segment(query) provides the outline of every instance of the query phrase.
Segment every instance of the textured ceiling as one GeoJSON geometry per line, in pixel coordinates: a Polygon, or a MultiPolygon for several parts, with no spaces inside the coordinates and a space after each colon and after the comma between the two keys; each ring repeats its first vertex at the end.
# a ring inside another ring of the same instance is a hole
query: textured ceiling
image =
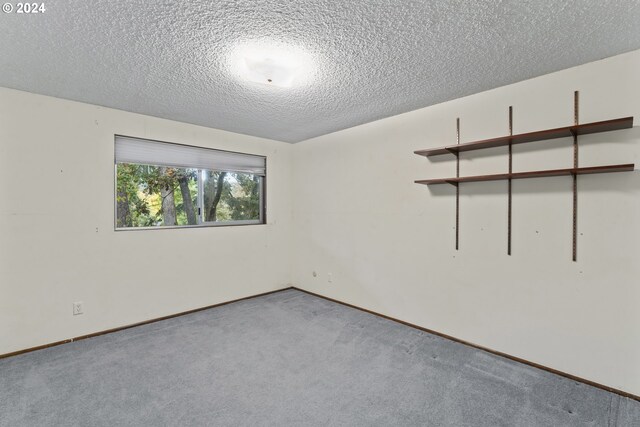
{"type": "Polygon", "coordinates": [[[17,89],[289,142],[294,142],[621,53],[640,48],[640,1],[625,0],[559,1],[555,0],[451,1],[362,0],[355,1],[299,0],[256,0],[178,1],[48,0],[45,13],[34,15],[0,13],[0,86],[17,89]],[[298,87],[282,88],[241,81],[227,61],[235,48],[252,42],[277,46],[288,45],[304,52],[314,61],[298,87]]]}

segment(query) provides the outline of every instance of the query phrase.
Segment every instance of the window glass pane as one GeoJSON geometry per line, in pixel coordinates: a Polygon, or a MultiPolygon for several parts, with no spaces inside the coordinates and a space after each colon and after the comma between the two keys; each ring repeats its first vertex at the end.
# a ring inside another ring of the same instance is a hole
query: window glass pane
{"type": "Polygon", "coordinates": [[[203,221],[210,222],[260,220],[260,185],[261,177],[257,174],[234,172],[224,172],[203,170],[203,221]]]}
{"type": "Polygon", "coordinates": [[[117,193],[116,197],[117,211],[116,225],[118,228],[187,225],[197,225],[197,170],[188,168],[178,168],[128,163],[118,163],[117,168],[117,193]]]}

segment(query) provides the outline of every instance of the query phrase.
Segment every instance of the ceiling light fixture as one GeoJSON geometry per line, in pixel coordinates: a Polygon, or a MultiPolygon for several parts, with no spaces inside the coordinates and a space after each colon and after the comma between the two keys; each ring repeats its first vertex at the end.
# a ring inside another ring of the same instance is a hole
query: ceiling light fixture
{"type": "Polygon", "coordinates": [[[229,61],[231,65],[233,73],[242,80],[269,86],[273,86],[285,88],[302,85],[309,82],[312,75],[312,65],[313,61],[310,54],[302,49],[296,47],[284,45],[269,45],[265,42],[259,43],[255,42],[238,45],[232,52],[232,56],[229,61]]]}
{"type": "Polygon", "coordinates": [[[285,62],[278,58],[274,58],[270,56],[262,55],[255,55],[252,57],[245,57],[244,59],[246,70],[245,74],[249,80],[258,83],[265,83],[282,87],[290,87],[295,79],[297,72],[298,66],[294,63],[285,62]]]}

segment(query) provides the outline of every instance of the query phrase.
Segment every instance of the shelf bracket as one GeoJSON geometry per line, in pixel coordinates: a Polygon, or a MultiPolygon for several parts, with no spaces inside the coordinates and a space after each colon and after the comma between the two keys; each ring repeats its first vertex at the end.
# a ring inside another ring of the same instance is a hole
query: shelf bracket
{"type": "MultiPolygon", "coordinates": [[[[572,249],[572,258],[574,262],[577,261],[577,202],[578,204],[577,195],[577,174],[573,173],[573,210],[572,249]]],[[[573,166],[575,170],[579,167],[578,150],[578,134],[577,131],[573,132],[573,166]]],[[[579,91],[574,91],[574,125],[578,127],[579,121],[579,91]]]]}
{"type": "MultiPolygon", "coordinates": [[[[510,177],[508,180],[508,243],[507,252],[509,256],[511,255],[512,227],[512,180],[510,177]]],[[[508,151],[508,173],[512,175],[512,142],[513,141],[509,140],[508,151]]],[[[512,136],[513,134],[513,107],[509,105],[509,135],[512,136]]]]}
{"type": "MultiPolygon", "coordinates": [[[[459,202],[460,190],[458,183],[455,183],[456,189],[456,208],[455,231],[455,249],[459,251],[459,226],[460,206],[459,202]]],[[[456,159],[456,178],[460,178],[460,162],[459,153],[456,149],[455,153],[456,159]]],[[[456,118],[456,142],[458,146],[460,143],[460,118],[456,118]]]]}

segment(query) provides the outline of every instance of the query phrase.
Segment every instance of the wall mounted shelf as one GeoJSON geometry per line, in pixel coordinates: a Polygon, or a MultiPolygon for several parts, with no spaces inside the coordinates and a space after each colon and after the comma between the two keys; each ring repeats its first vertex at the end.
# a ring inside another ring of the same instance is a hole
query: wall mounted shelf
{"type": "Polygon", "coordinates": [[[573,261],[577,260],[577,177],[581,175],[633,171],[635,167],[633,163],[583,167],[578,167],[578,136],[590,134],[614,131],[633,127],[633,116],[583,124],[578,124],[578,107],[579,93],[574,91],[574,125],[563,127],[513,135],[513,109],[509,106],[509,135],[500,137],[469,142],[460,144],[460,118],[456,119],[456,136],[457,144],[434,148],[414,151],[418,155],[427,157],[452,154],[456,157],[456,177],[418,180],[414,183],[429,185],[449,184],[456,187],[455,249],[459,248],[460,187],[460,183],[504,180],[508,181],[508,214],[507,253],[511,256],[512,195],[512,180],[517,179],[563,176],[571,176],[573,180],[573,261]],[[573,167],[561,169],[528,171],[524,172],[512,172],[512,148],[513,144],[529,143],[567,137],[573,137],[573,167]],[[469,151],[499,147],[508,146],[508,173],[470,176],[460,176],[460,153],[469,151]]]}
{"type": "Polygon", "coordinates": [[[635,164],[619,164],[613,165],[548,170],[542,170],[500,174],[484,175],[446,178],[440,179],[416,180],[415,183],[428,185],[445,184],[449,184],[456,185],[462,182],[475,182],[533,178],[563,176],[591,174],[634,171],[635,164]]]}
{"type": "Polygon", "coordinates": [[[627,117],[603,121],[552,129],[538,131],[483,140],[475,141],[457,145],[452,145],[430,149],[420,150],[414,152],[415,154],[428,157],[452,153],[453,154],[461,152],[505,146],[512,144],[517,144],[569,137],[576,135],[584,135],[611,131],[625,129],[633,127],[633,117],[627,117]]]}

